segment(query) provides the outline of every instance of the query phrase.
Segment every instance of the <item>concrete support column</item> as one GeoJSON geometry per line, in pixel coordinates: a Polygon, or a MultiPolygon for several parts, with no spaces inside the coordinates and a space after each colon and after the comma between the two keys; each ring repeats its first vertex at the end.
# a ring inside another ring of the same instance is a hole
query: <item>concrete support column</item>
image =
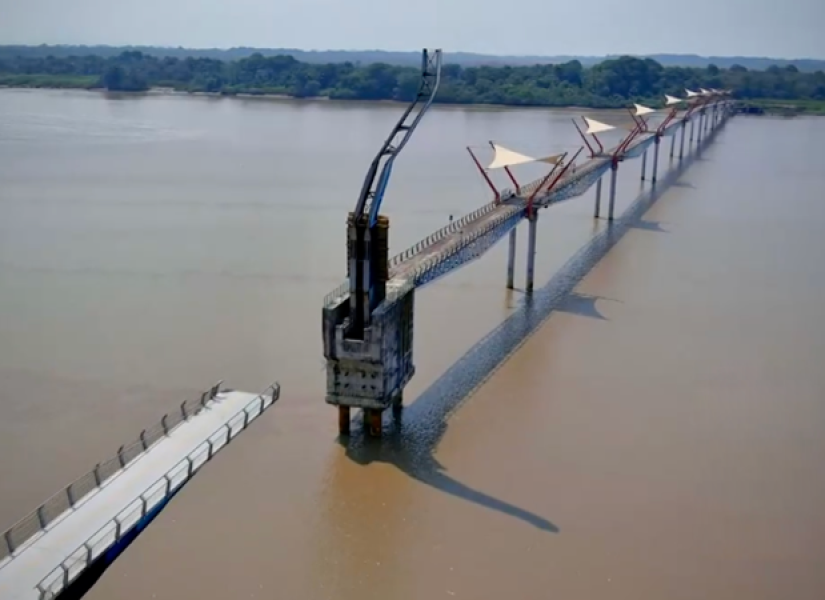
{"type": "Polygon", "coordinates": [[[658,163],[659,155],[659,149],[661,138],[657,135],[654,141],[654,150],[652,182],[655,184],[657,180],[658,163]]]}
{"type": "Polygon", "coordinates": [[[611,166],[611,175],[609,196],[608,219],[611,222],[614,218],[614,212],[616,192],[617,175],[618,167],[618,163],[614,160],[611,166]]]}
{"type": "Polygon", "coordinates": [[[602,185],[603,177],[600,177],[596,184],[596,191],[595,202],[594,217],[599,219],[600,213],[600,207],[601,199],[602,185]]]}
{"type": "Polygon", "coordinates": [[[706,113],[702,112],[699,117],[699,121],[697,127],[697,134],[696,143],[697,149],[701,145],[702,139],[702,131],[704,122],[705,114],[706,113]]]}
{"type": "Polygon", "coordinates": [[[339,426],[339,434],[344,435],[350,435],[350,424],[351,420],[350,411],[350,407],[348,406],[338,405],[339,418],[338,422],[339,426]]]}
{"type": "Polygon", "coordinates": [[[694,139],[694,132],[695,120],[692,118],[690,121],[690,131],[688,149],[690,151],[693,145],[694,139]]]}
{"type": "Polygon", "coordinates": [[[537,228],[538,212],[534,212],[528,219],[528,227],[529,225],[528,236],[527,263],[526,288],[526,293],[532,293],[534,286],[534,280],[535,260],[536,248],[537,228]]]}
{"type": "Polygon", "coordinates": [[[392,407],[393,415],[396,417],[400,416],[403,411],[403,390],[395,396],[393,400],[392,407]]]}
{"type": "Polygon", "coordinates": [[[648,153],[646,149],[642,156],[641,169],[641,180],[643,181],[645,180],[647,161],[647,157],[648,153]]]}
{"type": "Polygon", "coordinates": [[[670,159],[674,159],[675,150],[676,138],[676,134],[675,131],[671,137],[671,141],[670,156],[669,154],[670,159]]]}
{"type": "Polygon", "coordinates": [[[679,157],[680,162],[683,158],[684,154],[685,139],[687,123],[686,121],[682,121],[680,146],[679,157]]]}
{"type": "Polygon", "coordinates": [[[364,424],[364,428],[370,437],[380,437],[382,433],[382,411],[377,409],[364,409],[363,412],[364,424]]]}
{"type": "Polygon", "coordinates": [[[509,238],[509,250],[507,268],[507,289],[514,289],[515,256],[516,254],[517,230],[517,226],[510,231],[509,238]]]}

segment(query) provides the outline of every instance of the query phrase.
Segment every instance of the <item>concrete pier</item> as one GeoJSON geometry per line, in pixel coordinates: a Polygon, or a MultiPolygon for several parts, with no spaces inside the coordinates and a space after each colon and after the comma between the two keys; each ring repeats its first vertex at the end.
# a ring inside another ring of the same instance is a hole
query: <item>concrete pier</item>
{"type": "Polygon", "coordinates": [[[652,183],[656,183],[657,179],[660,144],[661,138],[657,135],[654,141],[653,152],[654,159],[653,160],[653,166],[652,183]]]}
{"type": "Polygon", "coordinates": [[[611,165],[609,198],[608,213],[608,220],[611,221],[614,219],[614,214],[616,194],[617,177],[618,165],[618,161],[614,159],[611,165]]]}
{"type": "Polygon", "coordinates": [[[517,236],[517,228],[513,228],[509,235],[509,243],[507,269],[507,289],[514,289],[515,263],[516,258],[517,236]]]}
{"type": "Polygon", "coordinates": [[[534,288],[535,264],[537,230],[538,212],[533,212],[528,218],[528,226],[529,224],[528,235],[527,262],[526,285],[526,292],[531,293],[534,288]]]}

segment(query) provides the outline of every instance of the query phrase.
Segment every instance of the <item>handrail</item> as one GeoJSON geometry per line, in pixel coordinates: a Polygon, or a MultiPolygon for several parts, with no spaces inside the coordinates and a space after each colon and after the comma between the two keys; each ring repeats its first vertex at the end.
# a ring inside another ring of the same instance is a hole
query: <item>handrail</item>
{"type": "Polygon", "coordinates": [[[145,489],[143,493],[86,540],[36,586],[40,600],[48,600],[56,597],[81,573],[104,552],[119,542],[138,523],[164,500],[186,483],[221,448],[243,430],[266,409],[280,398],[280,385],[276,382],[251,401],[169,471],[145,489]]]}
{"type": "Polygon", "coordinates": [[[402,263],[426,248],[441,240],[451,234],[464,228],[467,224],[484,215],[492,211],[499,205],[495,202],[491,202],[470,213],[469,213],[434,232],[414,245],[408,248],[402,252],[392,257],[389,262],[390,269],[402,263]]]}
{"type": "Polygon", "coordinates": [[[145,452],[150,447],[182,423],[202,410],[206,403],[218,394],[223,381],[219,381],[197,398],[184,401],[176,411],[164,415],[157,424],[140,432],[138,440],[122,446],[118,450],[116,456],[96,465],[93,469],[77,479],[45,501],[36,509],[3,532],[0,544],[0,562],[14,554],[16,550],[40,533],[89,494],[98,488],[145,452]]]}

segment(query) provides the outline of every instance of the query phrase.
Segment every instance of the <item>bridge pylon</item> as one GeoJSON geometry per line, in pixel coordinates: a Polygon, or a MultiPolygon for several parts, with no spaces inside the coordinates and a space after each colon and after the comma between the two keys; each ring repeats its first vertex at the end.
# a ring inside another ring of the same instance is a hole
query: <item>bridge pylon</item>
{"type": "Polygon", "coordinates": [[[389,218],[380,214],[381,205],[391,173],[394,160],[406,144],[432,103],[440,83],[441,71],[441,50],[429,51],[423,50],[421,80],[417,95],[402,115],[369,167],[354,211],[349,213],[347,221],[347,285],[327,296],[322,313],[322,326],[327,375],[326,402],[339,408],[339,433],[348,434],[350,430],[350,411],[352,407],[363,409],[365,432],[373,436],[381,435],[382,412],[389,407],[400,408],[404,387],[415,372],[412,358],[413,340],[414,288],[388,289],[389,275],[389,218]]]}

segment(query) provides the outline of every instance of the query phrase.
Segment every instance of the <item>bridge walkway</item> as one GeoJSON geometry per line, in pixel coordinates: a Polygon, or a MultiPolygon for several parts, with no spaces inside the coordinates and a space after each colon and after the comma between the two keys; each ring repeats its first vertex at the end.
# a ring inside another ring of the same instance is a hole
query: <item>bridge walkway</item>
{"type": "MultiPolygon", "coordinates": [[[[472,253],[474,259],[527,216],[526,211],[529,196],[540,186],[547,183],[542,177],[520,188],[519,195],[509,190],[503,194],[501,203],[490,203],[441,229],[390,260],[390,289],[403,289],[428,283],[444,273],[429,274],[447,258],[456,255],[475,243],[483,247],[472,253]]],[[[555,184],[552,190],[539,191],[534,200],[536,209],[543,209],[583,194],[610,169],[614,148],[567,171],[555,184]]],[[[619,160],[638,158],[655,142],[656,135],[645,133],[627,147],[619,160]]],[[[661,137],[673,136],[682,125],[678,120],[672,124],[663,132],[661,137]]],[[[347,292],[345,284],[336,291],[339,296],[347,292]]]]}
{"type": "MultiPolygon", "coordinates": [[[[451,223],[391,259],[386,304],[392,304],[394,297],[413,287],[419,287],[434,280],[455,268],[481,255],[525,217],[529,197],[545,180],[540,178],[520,188],[519,195],[511,190],[503,192],[501,203],[491,202],[451,223]]],[[[613,148],[570,169],[557,181],[552,190],[539,192],[534,199],[536,209],[542,209],[583,194],[609,170],[612,160],[613,148]]],[[[641,156],[655,141],[656,136],[646,131],[625,149],[619,160],[627,160],[641,156]]],[[[325,306],[331,306],[343,300],[349,293],[349,283],[345,282],[325,297],[325,306]]],[[[662,132],[661,137],[671,137],[682,127],[681,119],[677,119],[662,132]]]]}

